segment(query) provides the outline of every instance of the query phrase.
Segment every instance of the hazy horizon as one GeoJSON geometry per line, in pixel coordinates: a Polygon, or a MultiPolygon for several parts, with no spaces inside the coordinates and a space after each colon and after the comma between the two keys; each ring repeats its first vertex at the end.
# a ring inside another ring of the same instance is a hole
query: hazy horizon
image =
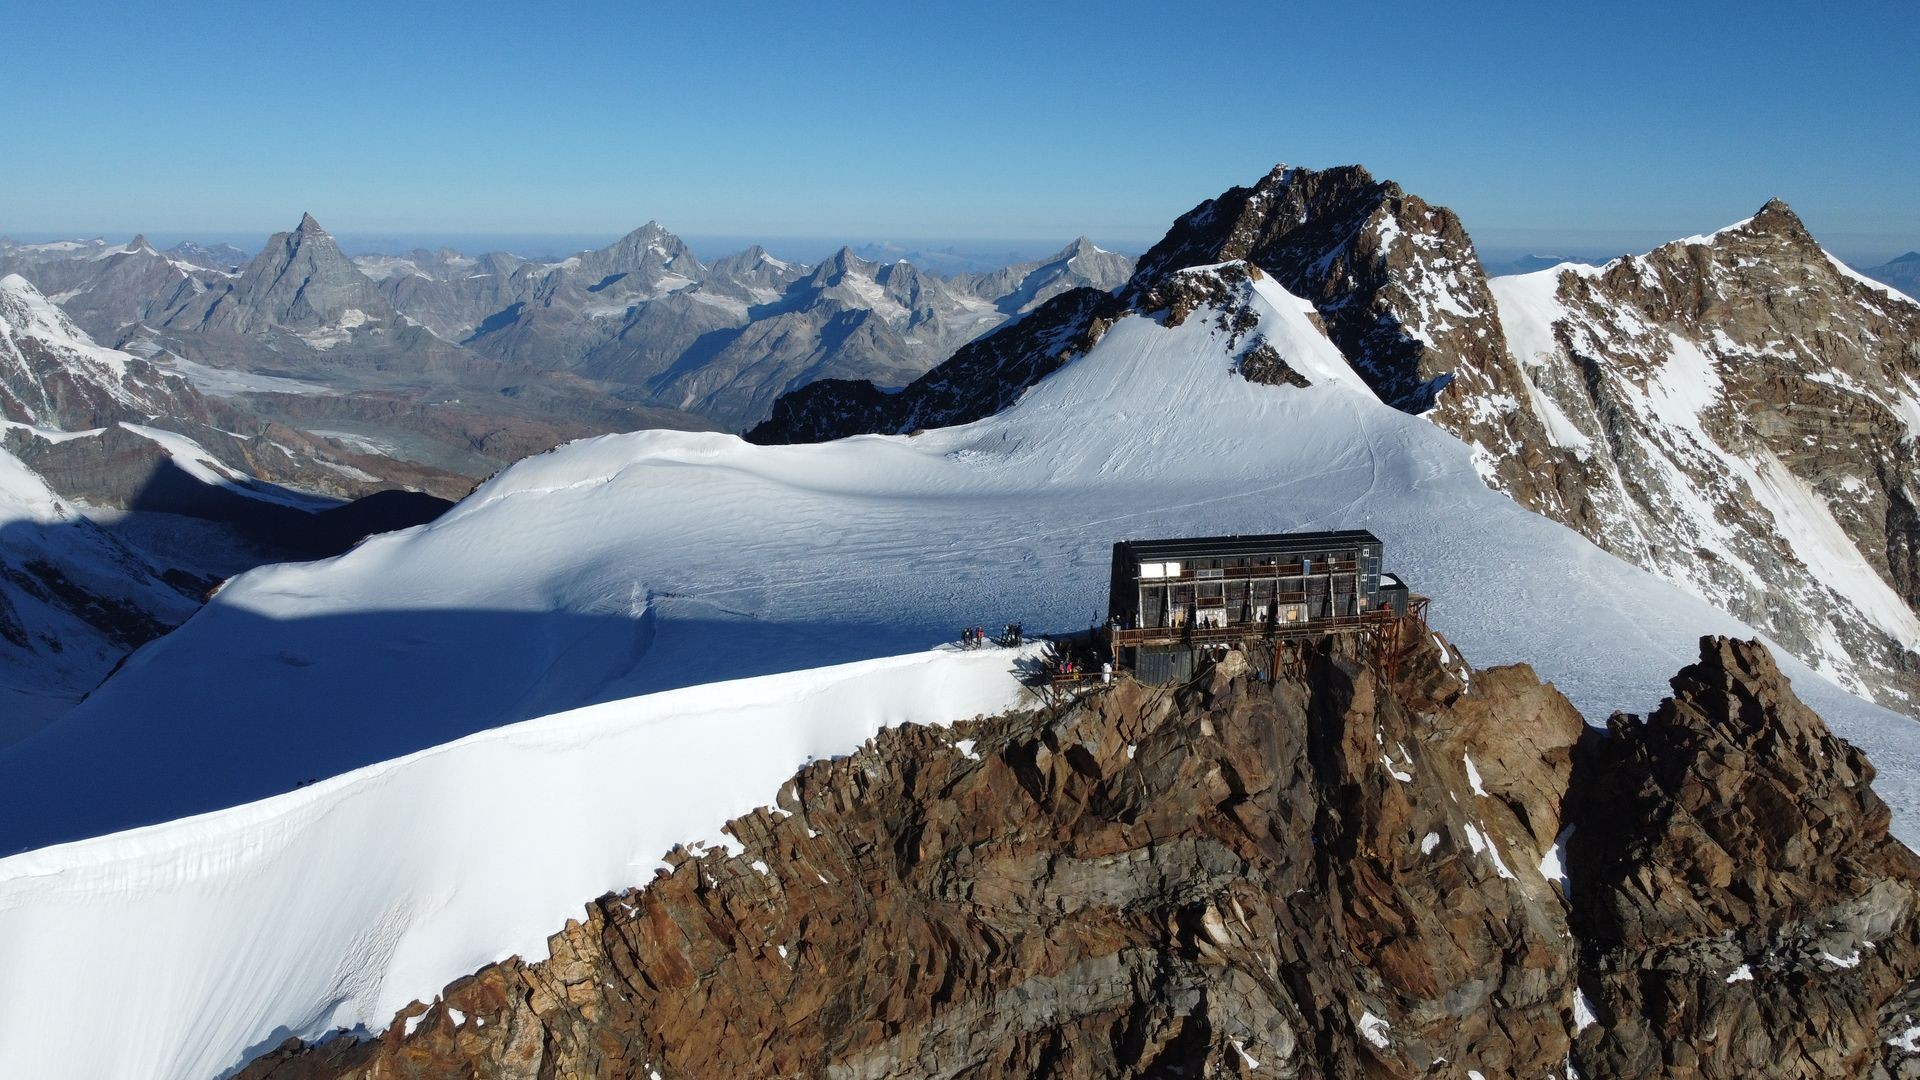
{"type": "MultiPolygon", "coordinates": [[[[952,254],[967,270],[1030,260],[1056,253],[1084,233],[1064,231],[1051,238],[1003,238],[883,236],[759,236],[735,234],[683,234],[662,222],[705,262],[759,245],[777,258],[816,264],[844,247],[859,250],[885,246],[908,252],[952,254]]],[[[571,234],[404,232],[364,233],[329,231],[349,257],[402,254],[412,250],[449,248],[471,256],[500,251],[531,259],[557,259],[586,250],[607,247],[635,227],[615,231],[571,234]]],[[[1640,253],[1688,235],[1710,232],[1740,219],[1736,218],[1667,234],[1649,228],[1608,232],[1593,230],[1492,230],[1486,237],[1465,223],[1483,262],[1499,265],[1532,256],[1602,261],[1625,254],[1640,253]]],[[[209,245],[227,242],[253,255],[278,228],[255,234],[233,229],[196,232],[143,229],[10,230],[0,224],[0,238],[28,244],[101,238],[118,245],[140,234],[161,250],[188,241],[209,245]]],[[[1813,221],[1806,222],[1824,248],[1853,265],[1875,267],[1920,247],[1920,239],[1904,244],[1871,234],[1823,233],[1813,221]]],[[[1158,241],[1160,234],[1149,237],[1089,236],[1101,248],[1138,256],[1158,241]]]]}
{"type": "Polygon", "coordinates": [[[1179,12],[1146,3],[1036,5],[1001,3],[911,9],[865,1],[836,6],[610,7],[530,16],[526,8],[480,0],[458,12],[350,2],[311,9],[290,23],[277,8],[28,5],[15,12],[1,86],[19,103],[6,137],[13,168],[0,172],[0,233],[266,237],[310,210],[339,236],[612,238],[651,216],[686,237],[942,238],[941,243],[1046,245],[1084,233],[1105,245],[1149,241],[1202,198],[1256,180],[1278,161],[1318,168],[1357,162],[1432,203],[1454,208],[1483,247],[1634,249],[1741,220],[1774,195],[1787,200],[1831,249],[1858,259],[1920,248],[1920,207],[1910,195],[1920,158],[1910,119],[1920,111],[1920,81],[1900,77],[1920,43],[1920,24],[1904,6],[1678,5],[1631,0],[1599,7],[1449,9],[1409,3],[1179,12]]]}

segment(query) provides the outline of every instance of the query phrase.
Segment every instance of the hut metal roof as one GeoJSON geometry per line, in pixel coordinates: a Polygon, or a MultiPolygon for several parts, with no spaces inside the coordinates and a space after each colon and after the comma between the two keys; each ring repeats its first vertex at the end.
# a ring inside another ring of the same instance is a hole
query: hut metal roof
{"type": "Polygon", "coordinates": [[[1232,557],[1265,554],[1311,553],[1326,549],[1380,543],[1380,539],[1368,530],[1338,530],[1330,531],[1126,541],[1117,544],[1116,548],[1138,562],[1148,562],[1213,557],[1232,557]]]}

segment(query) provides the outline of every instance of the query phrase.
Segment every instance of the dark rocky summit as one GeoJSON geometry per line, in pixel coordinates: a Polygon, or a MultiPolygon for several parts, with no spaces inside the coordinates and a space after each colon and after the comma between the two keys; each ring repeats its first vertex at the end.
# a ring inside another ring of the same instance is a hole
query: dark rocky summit
{"type": "Polygon", "coordinates": [[[309,333],[323,331],[349,332],[360,327],[390,324],[396,315],[374,285],[349,262],[334,240],[309,213],[294,230],[269,237],[262,252],[231,279],[167,315],[164,326],[183,329],[222,330],[244,333],[276,328],[309,333]]]}
{"type": "Polygon", "coordinates": [[[1139,262],[1128,283],[1107,295],[1088,288],[1062,294],[1022,319],[964,347],[946,362],[892,396],[855,382],[822,382],[803,387],[776,402],[769,419],[746,434],[759,443],[810,442],[869,432],[896,433],[979,420],[1016,400],[1027,387],[1091,347],[1115,320],[1130,313],[1151,314],[1166,309],[1167,290],[1192,268],[1238,262],[1271,275],[1288,291],[1312,303],[1329,338],[1384,402],[1408,412],[1431,413],[1437,423],[1496,449],[1488,458],[1502,486],[1530,495],[1537,484],[1537,448],[1546,444],[1538,419],[1528,410],[1486,410],[1486,400],[1517,400],[1522,383],[1507,348],[1484,273],[1458,217],[1355,165],[1320,171],[1278,166],[1251,187],[1236,187],[1189,210],[1139,262]]]}
{"type": "Polygon", "coordinates": [[[1759,644],[1710,639],[1651,718],[1616,717],[1603,736],[1523,665],[1476,672],[1424,632],[1389,680],[1345,653],[1323,655],[1308,678],[1267,684],[1219,665],[1185,688],[1161,691],[1126,681],[1075,702],[941,729],[890,729],[850,757],[811,764],[780,791],[777,805],[731,823],[743,852],[677,849],[653,883],[596,901],[550,940],[550,959],[495,963],[402,1011],[382,1036],[282,1046],[245,1068],[241,1077],[1198,1076],[1372,1077],[1913,1076],[1918,861],[1886,833],[1888,813],[1867,786],[1872,769],[1800,704],[1759,644]]]}

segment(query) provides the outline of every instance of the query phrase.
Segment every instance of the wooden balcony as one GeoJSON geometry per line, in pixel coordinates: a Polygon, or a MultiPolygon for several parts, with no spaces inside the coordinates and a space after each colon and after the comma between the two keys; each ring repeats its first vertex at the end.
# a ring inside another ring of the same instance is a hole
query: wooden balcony
{"type": "Polygon", "coordinates": [[[1134,629],[1119,629],[1112,631],[1112,647],[1166,646],[1228,643],[1248,639],[1284,639],[1369,630],[1395,621],[1397,617],[1391,610],[1382,609],[1353,615],[1326,616],[1293,623],[1268,624],[1264,622],[1234,623],[1220,627],[1158,627],[1134,629]]]}

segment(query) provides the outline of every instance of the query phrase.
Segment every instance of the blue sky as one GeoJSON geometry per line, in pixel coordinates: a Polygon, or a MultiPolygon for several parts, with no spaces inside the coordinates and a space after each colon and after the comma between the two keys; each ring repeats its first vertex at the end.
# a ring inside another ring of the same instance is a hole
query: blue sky
{"type": "Polygon", "coordinates": [[[10,104],[0,185],[0,232],[263,236],[310,210],[336,234],[610,236],[652,217],[685,235],[1060,241],[1083,232],[1112,245],[1152,239],[1193,203],[1282,162],[1318,166],[1356,162],[1460,213],[1482,247],[1639,247],[1743,218],[1774,194],[1788,199],[1831,248],[1870,256],[1920,247],[1920,82],[1914,64],[1920,20],[1899,5],[1639,4],[818,4],[424,5],[390,2],[309,5],[8,4],[0,92],[10,104]]]}

